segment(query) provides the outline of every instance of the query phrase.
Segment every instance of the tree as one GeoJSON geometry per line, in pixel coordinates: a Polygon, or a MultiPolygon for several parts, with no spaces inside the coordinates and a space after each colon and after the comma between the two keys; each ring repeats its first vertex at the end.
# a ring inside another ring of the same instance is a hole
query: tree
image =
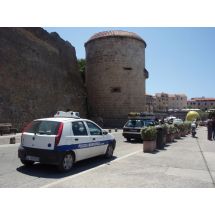
{"type": "Polygon", "coordinates": [[[209,113],[202,111],[199,112],[200,118],[203,122],[204,121],[208,118],[209,114],[209,113]]]}
{"type": "Polygon", "coordinates": [[[85,84],[85,76],[86,64],[86,60],[84,59],[78,59],[78,62],[79,70],[81,74],[82,78],[85,84]]]}
{"type": "Polygon", "coordinates": [[[209,114],[208,118],[210,119],[215,118],[215,111],[211,111],[209,114]]]}

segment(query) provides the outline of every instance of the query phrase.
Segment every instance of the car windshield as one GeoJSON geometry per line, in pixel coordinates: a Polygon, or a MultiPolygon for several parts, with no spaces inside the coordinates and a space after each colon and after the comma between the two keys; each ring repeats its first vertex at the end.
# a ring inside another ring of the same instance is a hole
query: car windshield
{"type": "Polygon", "coordinates": [[[58,129],[60,125],[60,122],[52,121],[45,121],[37,120],[39,121],[34,121],[29,124],[25,130],[25,132],[31,133],[35,133],[48,135],[57,135],[58,129]]]}

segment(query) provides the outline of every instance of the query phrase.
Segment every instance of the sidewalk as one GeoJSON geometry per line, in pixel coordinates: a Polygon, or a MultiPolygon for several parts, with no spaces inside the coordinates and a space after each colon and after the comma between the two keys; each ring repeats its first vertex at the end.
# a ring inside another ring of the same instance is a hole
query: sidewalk
{"type": "Polygon", "coordinates": [[[1,136],[0,137],[0,145],[10,144],[8,143],[10,143],[10,139],[11,137],[15,137],[16,141],[16,145],[18,143],[20,143],[21,139],[21,133],[16,133],[18,134],[9,134],[1,136]]]}
{"type": "Polygon", "coordinates": [[[207,131],[205,127],[200,127],[197,131],[197,138],[192,138],[190,134],[188,136],[168,145],[165,149],[153,154],[139,152],[123,159],[115,160],[97,169],[78,175],[74,175],[63,180],[61,180],[54,184],[51,184],[47,187],[91,187],[95,188],[100,187],[107,187],[112,188],[116,187],[121,188],[121,187],[130,188],[130,187],[165,188],[211,188],[215,187],[215,141],[207,141],[207,131]]]}

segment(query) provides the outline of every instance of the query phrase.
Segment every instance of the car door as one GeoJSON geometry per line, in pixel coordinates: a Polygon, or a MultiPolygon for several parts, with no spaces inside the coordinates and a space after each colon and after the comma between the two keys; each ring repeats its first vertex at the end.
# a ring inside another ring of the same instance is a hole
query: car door
{"type": "Polygon", "coordinates": [[[100,155],[105,153],[107,148],[107,142],[108,142],[103,134],[102,130],[99,126],[94,123],[90,121],[85,121],[88,131],[90,135],[91,144],[90,148],[91,147],[92,156],[95,156],[100,155]]]}
{"type": "Polygon", "coordinates": [[[91,139],[86,128],[86,126],[83,121],[74,121],[72,122],[71,123],[71,137],[69,138],[73,146],[76,156],[76,161],[81,160],[88,158],[92,156],[92,150],[89,146],[91,141],[91,139]]]}

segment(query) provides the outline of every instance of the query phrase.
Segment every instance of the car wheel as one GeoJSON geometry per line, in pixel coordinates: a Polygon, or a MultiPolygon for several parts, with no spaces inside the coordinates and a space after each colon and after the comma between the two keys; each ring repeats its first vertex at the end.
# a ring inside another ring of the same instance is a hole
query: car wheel
{"type": "Polygon", "coordinates": [[[24,164],[26,166],[32,166],[34,163],[34,161],[32,161],[21,159],[22,164],[24,164]]]}
{"type": "Polygon", "coordinates": [[[126,138],[129,143],[131,140],[131,138],[126,138]]]}
{"type": "Polygon", "coordinates": [[[108,145],[105,155],[106,158],[111,158],[113,156],[114,148],[113,144],[109,144],[111,145],[108,145]]]}
{"type": "Polygon", "coordinates": [[[62,172],[68,172],[72,169],[74,162],[74,157],[72,153],[68,153],[64,155],[62,159],[60,165],[59,163],[58,169],[62,172]]]}

